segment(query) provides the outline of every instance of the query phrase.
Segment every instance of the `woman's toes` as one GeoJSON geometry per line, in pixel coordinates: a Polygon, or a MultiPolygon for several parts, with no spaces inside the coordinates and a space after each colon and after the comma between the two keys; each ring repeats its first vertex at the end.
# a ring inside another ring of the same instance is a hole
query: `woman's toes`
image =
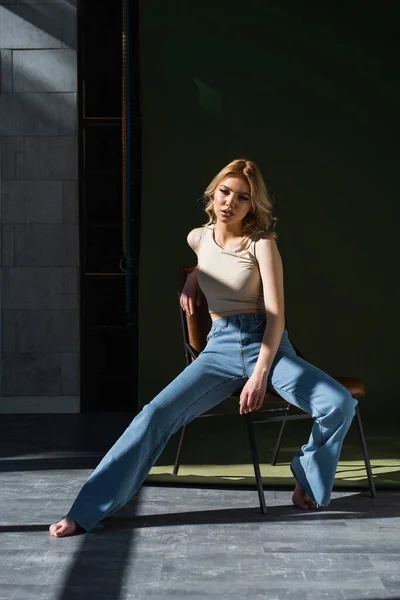
{"type": "Polygon", "coordinates": [[[49,531],[51,535],[53,535],[55,531],[59,528],[59,525],[57,524],[53,524],[49,527],[49,531]]]}
{"type": "Polygon", "coordinates": [[[316,503],[306,494],[304,494],[304,500],[308,507],[313,509],[317,507],[316,503]]]}
{"type": "Polygon", "coordinates": [[[301,499],[293,499],[293,504],[299,508],[300,508],[304,510],[308,510],[310,506],[301,499]]]}
{"type": "Polygon", "coordinates": [[[52,536],[57,537],[62,537],[73,534],[77,528],[77,524],[71,519],[65,518],[61,520],[61,521],[50,526],[49,531],[52,536]]]}
{"type": "Polygon", "coordinates": [[[295,506],[304,510],[313,509],[317,508],[317,504],[312,500],[301,486],[297,483],[292,497],[292,501],[295,506]]]}
{"type": "Polygon", "coordinates": [[[52,536],[56,536],[57,532],[60,528],[60,525],[58,524],[54,524],[50,526],[49,531],[52,536]]]}
{"type": "Polygon", "coordinates": [[[63,526],[57,526],[59,527],[55,528],[53,535],[56,537],[62,537],[65,533],[65,529],[67,529],[63,526]]]}
{"type": "Polygon", "coordinates": [[[308,505],[305,501],[304,496],[302,493],[297,492],[296,490],[292,497],[292,501],[294,505],[301,509],[306,510],[310,507],[308,505]]]}

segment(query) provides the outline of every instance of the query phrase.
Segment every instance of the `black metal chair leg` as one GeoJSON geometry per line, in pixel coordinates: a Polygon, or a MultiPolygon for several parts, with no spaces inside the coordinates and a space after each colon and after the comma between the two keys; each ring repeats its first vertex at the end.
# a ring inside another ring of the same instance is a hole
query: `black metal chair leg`
{"type": "Polygon", "coordinates": [[[366,470],[369,483],[371,497],[376,498],[376,492],[375,483],[373,477],[371,466],[368,454],[366,441],[365,437],[362,423],[361,416],[358,405],[357,405],[355,410],[356,414],[356,421],[361,441],[362,451],[363,449],[364,461],[366,470]]]}
{"type": "Polygon", "coordinates": [[[261,513],[266,515],[267,511],[264,493],[258,457],[254,432],[254,428],[251,415],[250,413],[245,414],[245,415],[248,434],[254,469],[258,494],[260,503],[261,513]]]}
{"type": "MultiPolygon", "coordinates": [[[[273,455],[271,462],[272,465],[276,465],[282,441],[284,430],[286,425],[286,421],[284,420],[283,420],[280,428],[273,455]]],[[[289,405],[287,409],[285,412],[286,417],[289,411],[289,405]]]]}
{"type": "Polygon", "coordinates": [[[179,442],[173,470],[173,474],[176,475],[178,474],[180,463],[180,459],[183,441],[184,436],[186,427],[186,425],[182,426],[182,430],[179,442]]]}

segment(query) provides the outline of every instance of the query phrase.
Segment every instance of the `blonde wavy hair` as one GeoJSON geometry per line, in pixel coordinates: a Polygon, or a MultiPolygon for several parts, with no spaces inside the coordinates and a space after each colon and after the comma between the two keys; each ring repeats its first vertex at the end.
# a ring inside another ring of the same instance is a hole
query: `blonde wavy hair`
{"type": "Polygon", "coordinates": [[[250,190],[251,204],[252,208],[248,213],[243,220],[243,239],[241,243],[242,249],[246,250],[252,241],[257,239],[262,233],[271,232],[276,241],[279,235],[274,231],[275,225],[278,220],[273,214],[273,200],[269,195],[263,178],[259,168],[254,162],[246,159],[236,159],[231,162],[222,169],[212,180],[204,192],[203,197],[205,204],[205,211],[208,216],[208,222],[204,225],[211,225],[216,223],[217,219],[213,207],[213,201],[215,190],[223,181],[229,177],[240,177],[248,183],[250,190]]]}

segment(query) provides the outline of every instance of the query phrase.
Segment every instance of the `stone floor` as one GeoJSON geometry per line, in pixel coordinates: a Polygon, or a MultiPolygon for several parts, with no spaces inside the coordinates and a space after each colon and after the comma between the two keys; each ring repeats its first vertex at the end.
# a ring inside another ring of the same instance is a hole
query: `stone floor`
{"type": "Polygon", "coordinates": [[[0,426],[1,451],[0,466],[0,600],[124,600],[203,599],[327,600],[400,598],[400,491],[379,491],[378,499],[372,500],[366,492],[350,491],[335,492],[330,507],[322,511],[304,512],[291,505],[289,491],[267,490],[268,515],[260,515],[256,491],[247,489],[145,485],[128,505],[114,517],[105,521],[102,528],[93,532],[62,539],[52,538],[47,532],[49,524],[64,514],[99,458],[83,432],[84,445],[67,433],[56,418],[48,421],[41,437],[31,429],[32,421],[12,421],[9,416],[0,426]]]}

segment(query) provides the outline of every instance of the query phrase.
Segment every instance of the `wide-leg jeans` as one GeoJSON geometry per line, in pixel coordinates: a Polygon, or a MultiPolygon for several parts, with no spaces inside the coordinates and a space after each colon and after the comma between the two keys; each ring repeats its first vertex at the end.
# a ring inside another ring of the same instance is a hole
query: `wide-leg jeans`
{"type": "MultiPolygon", "coordinates": [[[[166,445],[171,435],[195,418],[213,407],[242,387],[253,373],[259,353],[267,317],[265,313],[244,313],[215,320],[207,337],[206,347],[193,362],[189,365],[148,404],[144,406],[92,473],[82,488],[67,515],[88,532],[102,520],[126,504],[139,488],[166,445]]],[[[343,441],[353,418],[357,402],[343,386],[327,374],[298,356],[292,345],[285,329],[268,378],[268,389],[275,391],[285,400],[315,417],[310,438],[294,457],[290,467],[295,478],[318,505],[325,506],[329,504],[337,465],[343,441]]]]}

